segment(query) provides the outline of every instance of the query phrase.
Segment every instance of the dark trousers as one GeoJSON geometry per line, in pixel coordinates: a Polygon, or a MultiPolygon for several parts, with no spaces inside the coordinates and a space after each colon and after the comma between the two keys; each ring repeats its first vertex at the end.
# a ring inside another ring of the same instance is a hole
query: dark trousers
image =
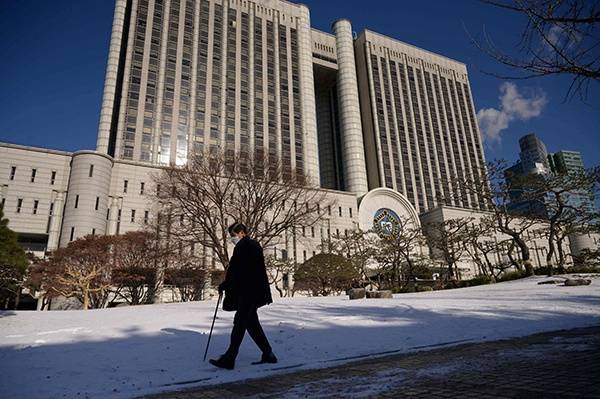
{"type": "Polygon", "coordinates": [[[235,359],[237,355],[245,333],[247,331],[256,344],[264,354],[270,353],[272,349],[264,332],[260,324],[257,313],[257,307],[251,303],[244,303],[245,301],[241,300],[235,315],[233,328],[231,334],[230,345],[225,354],[228,357],[235,359]]]}

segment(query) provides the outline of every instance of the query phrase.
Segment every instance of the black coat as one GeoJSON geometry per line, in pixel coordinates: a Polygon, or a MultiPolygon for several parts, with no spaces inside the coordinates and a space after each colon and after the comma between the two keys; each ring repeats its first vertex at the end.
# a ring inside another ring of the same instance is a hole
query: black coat
{"type": "Polygon", "coordinates": [[[272,298],[265,265],[263,251],[258,242],[246,236],[237,243],[234,249],[226,274],[225,280],[220,287],[225,290],[224,310],[237,310],[240,303],[249,304],[259,307],[272,303],[272,298]]]}

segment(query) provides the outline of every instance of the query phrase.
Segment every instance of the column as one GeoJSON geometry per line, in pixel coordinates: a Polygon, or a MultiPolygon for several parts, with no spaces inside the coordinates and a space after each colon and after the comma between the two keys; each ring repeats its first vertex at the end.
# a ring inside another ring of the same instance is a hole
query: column
{"type": "Polygon", "coordinates": [[[123,31],[125,24],[126,0],[116,0],[109,51],[104,87],[103,97],[98,131],[97,144],[97,151],[104,153],[108,153],[111,124],[115,101],[119,62],[120,58],[120,52],[123,36],[123,31]]]}
{"type": "Polygon", "coordinates": [[[65,193],[63,192],[55,191],[52,193],[53,201],[53,212],[51,221],[50,226],[47,247],[47,251],[53,251],[57,249],[59,244],[60,232],[62,223],[64,204],[64,199],[65,193]]]}
{"type": "Polygon", "coordinates": [[[302,14],[297,23],[298,39],[300,86],[303,136],[303,143],[304,159],[306,172],[310,178],[310,183],[316,186],[320,186],[320,181],[317,138],[317,129],[315,99],[314,82],[312,59],[312,42],[310,29],[310,13],[308,7],[304,5],[299,5],[301,9],[302,14]]]}
{"type": "Polygon", "coordinates": [[[338,65],[337,85],[343,157],[344,161],[344,179],[347,190],[362,195],[368,191],[368,187],[362,130],[354,50],[354,43],[351,24],[348,20],[338,20],[333,26],[336,42],[338,65]]]}

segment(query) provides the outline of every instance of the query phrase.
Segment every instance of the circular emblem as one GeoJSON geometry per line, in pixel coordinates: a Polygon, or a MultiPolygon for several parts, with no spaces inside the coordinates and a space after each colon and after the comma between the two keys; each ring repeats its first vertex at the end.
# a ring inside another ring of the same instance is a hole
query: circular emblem
{"type": "Polygon", "coordinates": [[[400,219],[396,213],[392,210],[387,208],[381,208],[375,212],[373,221],[374,231],[384,238],[394,238],[399,234],[400,230],[400,219]]]}

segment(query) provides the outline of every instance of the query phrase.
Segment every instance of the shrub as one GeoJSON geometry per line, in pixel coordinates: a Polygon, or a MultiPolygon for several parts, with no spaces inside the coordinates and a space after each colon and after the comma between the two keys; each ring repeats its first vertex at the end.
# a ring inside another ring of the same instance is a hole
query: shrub
{"type": "Polygon", "coordinates": [[[569,268],[568,271],[570,273],[600,273],[600,266],[576,266],[569,268]]]}
{"type": "Polygon", "coordinates": [[[521,271],[513,271],[511,272],[505,273],[500,277],[496,280],[499,282],[510,281],[526,277],[526,273],[521,271]]]}
{"type": "Polygon", "coordinates": [[[443,287],[443,289],[465,288],[468,287],[481,285],[490,284],[495,282],[494,278],[490,276],[481,275],[472,279],[466,280],[451,280],[446,283],[443,287]]]}
{"type": "Polygon", "coordinates": [[[310,291],[313,296],[319,295],[326,296],[334,292],[342,292],[352,285],[352,282],[360,279],[360,273],[354,266],[350,260],[343,256],[326,253],[322,253],[314,256],[299,266],[294,276],[296,289],[310,291]]]}
{"type": "Polygon", "coordinates": [[[433,291],[433,288],[429,286],[423,285],[419,285],[417,286],[416,287],[416,291],[419,292],[424,292],[433,291]]]}
{"type": "MultiPolygon", "coordinates": [[[[534,269],[534,274],[537,275],[547,275],[549,274],[549,270],[548,266],[542,266],[534,269]]],[[[559,267],[553,267],[552,270],[553,274],[562,274],[566,272],[565,268],[561,266],[559,267]]]]}
{"type": "Polygon", "coordinates": [[[480,275],[470,280],[471,284],[471,286],[483,285],[490,284],[495,282],[495,280],[492,276],[480,275]]]}

